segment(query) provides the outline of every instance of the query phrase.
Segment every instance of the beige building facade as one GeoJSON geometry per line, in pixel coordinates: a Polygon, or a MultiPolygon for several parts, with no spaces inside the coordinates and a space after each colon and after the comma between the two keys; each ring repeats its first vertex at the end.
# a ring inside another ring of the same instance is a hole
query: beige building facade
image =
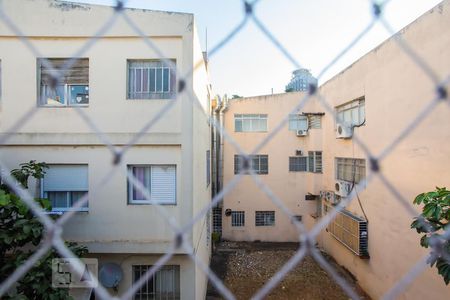
{"type": "MultiPolygon", "coordinates": [[[[258,151],[249,164],[258,180],[264,182],[292,213],[310,229],[333,207],[332,202],[339,202],[339,194],[345,195],[345,189],[373,175],[373,179],[358,191],[361,207],[356,199],[347,206],[344,214],[340,214],[317,238],[319,245],[355,276],[362,287],[374,299],[379,299],[390,289],[428,253],[419,245],[420,236],[410,227],[413,217],[383,182],[383,178],[399,191],[410,205],[417,194],[450,184],[450,120],[448,116],[448,98],[437,103],[418,126],[396,144],[392,151],[379,161],[381,177],[372,172],[368,156],[354,139],[355,134],[366,145],[373,157],[378,157],[437,95],[436,84],[396,43],[392,37],[317,89],[333,110],[328,112],[317,97],[312,97],[300,111],[294,111],[306,94],[302,93],[291,93],[230,100],[225,115],[225,127],[230,136],[247,152],[251,152],[264,141],[286,116],[293,114],[273,137],[258,151]],[[349,221],[361,236],[354,238],[342,234],[342,230],[354,233],[342,223],[349,221]],[[341,189],[337,192],[336,183],[341,189]]],[[[224,198],[222,209],[223,238],[228,240],[263,241],[299,241],[299,236],[287,214],[272,202],[248,174],[242,174],[242,180],[224,198]]],[[[434,72],[439,82],[448,79],[450,62],[450,1],[444,1],[402,30],[398,34],[434,72]]],[[[398,297],[398,299],[448,299],[450,291],[435,269],[428,266],[398,297]]],[[[224,187],[246,166],[240,162],[239,151],[225,139],[224,152],[224,187]]],[[[448,80],[443,88],[449,89],[448,80]]]]}
{"type": "MultiPolygon", "coordinates": [[[[4,22],[0,24],[1,96],[0,105],[0,138],[6,140],[0,147],[0,159],[10,169],[30,160],[46,162],[50,167],[41,184],[31,184],[34,196],[51,198],[54,209],[63,213],[88,192],[89,198],[88,204],[80,208],[64,227],[63,238],[88,246],[90,257],[98,258],[100,270],[105,263],[115,263],[123,270],[123,278],[115,289],[109,288],[111,295],[121,295],[151,266],[170,249],[176,236],[162,212],[150,201],[161,203],[168,216],[180,226],[186,225],[209,202],[211,193],[209,181],[210,129],[208,124],[210,88],[205,64],[192,71],[194,66],[203,59],[193,15],[145,10],[125,9],[124,13],[169,61],[163,61],[159,55],[120,15],[111,25],[90,47],[85,47],[104,24],[113,17],[114,9],[110,7],[68,3],[46,0],[2,1],[2,13],[12,20],[35,48],[32,52],[4,22]],[[108,141],[118,152],[132,140],[132,145],[113,165],[114,157],[104,141],[108,141]],[[56,82],[52,82],[54,67],[68,67],[68,71],[56,82]],[[143,191],[137,188],[126,178],[129,171],[142,186],[143,191]],[[15,128],[18,120],[28,112],[35,111],[15,128]],[[150,128],[145,128],[151,120],[159,117],[150,128]],[[180,85],[179,74],[188,74],[180,85]],[[76,53],[80,60],[71,60],[76,53]],[[165,113],[160,112],[172,102],[165,113]],[[103,133],[103,138],[99,137],[97,130],[103,133]]],[[[186,242],[192,246],[192,252],[182,248],[176,249],[175,254],[155,276],[155,282],[167,281],[159,285],[154,283],[137,292],[143,299],[160,296],[169,299],[205,299],[207,278],[187,254],[193,254],[207,266],[210,255],[210,223],[208,214],[200,219],[187,235],[186,242]]],[[[73,290],[74,296],[86,291],[73,290]]]]}

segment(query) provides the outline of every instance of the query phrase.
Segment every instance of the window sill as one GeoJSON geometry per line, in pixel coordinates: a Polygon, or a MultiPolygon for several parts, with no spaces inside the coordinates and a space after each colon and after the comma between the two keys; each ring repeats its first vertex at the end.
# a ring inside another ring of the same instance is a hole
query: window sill
{"type": "Polygon", "coordinates": [[[88,207],[83,209],[66,209],[54,210],[46,212],[44,212],[44,214],[51,215],[63,215],[65,213],[73,211],[76,212],[88,213],[89,211],[88,207]]]}
{"type": "Polygon", "coordinates": [[[82,107],[84,108],[89,107],[89,104],[79,105],[39,105],[39,103],[37,107],[42,108],[69,108],[82,107]]]}
{"type": "Polygon", "coordinates": [[[158,202],[138,202],[132,201],[134,202],[129,202],[126,204],[131,205],[154,205],[171,206],[177,206],[177,203],[158,202]]]}

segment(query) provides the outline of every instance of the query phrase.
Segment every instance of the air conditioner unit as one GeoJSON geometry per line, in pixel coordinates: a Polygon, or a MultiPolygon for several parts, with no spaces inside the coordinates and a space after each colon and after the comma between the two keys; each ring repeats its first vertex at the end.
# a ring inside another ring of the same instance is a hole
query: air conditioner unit
{"type": "Polygon", "coordinates": [[[307,136],[308,132],[308,130],[298,130],[297,129],[296,134],[298,137],[307,136]]]}
{"type": "Polygon", "coordinates": [[[353,133],[353,127],[351,124],[345,123],[337,123],[336,132],[336,138],[343,139],[347,139],[352,137],[353,133]]]}
{"type": "Polygon", "coordinates": [[[303,156],[303,154],[302,150],[296,150],[295,153],[296,156],[303,156]]]}
{"type": "Polygon", "coordinates": [[[346,210],[342,210],[344,211],[339,212],[335,218],[329,224],[327,228],[331,235],[344,245],[351,251],[362,258],[369,258],[368,247],[368,225],[367,221],[361,218],[354,215],[346,210]]]}
{"type": "Polygon", "coordinates": [[[342,197],[347,197],[350,193],[352,189],[352,183],[340,180],[336,182],[335,186],[336,194],[342,197]]]}
{"type": "Polygon", "coordinates": [[[326,191],[325,194],[325,201],[333,205],[335,205],[339,203],[339,199],[336,194],[332,191],[326,191]]]}

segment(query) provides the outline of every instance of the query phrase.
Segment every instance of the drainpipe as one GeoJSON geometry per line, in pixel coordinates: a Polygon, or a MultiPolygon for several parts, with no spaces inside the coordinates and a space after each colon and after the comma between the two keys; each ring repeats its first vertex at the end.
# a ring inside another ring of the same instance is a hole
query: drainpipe
{"type": "Polygon", "coordinates": [[[212,163],[212,178],[213,182],[212,197],[214,197],[218,192],[218,177],[217,173],[218,167],[218,161],[217,157],[218,151],[218,135],[216,125],[219,124],[218,118],[218,114],[220,110],[222,103],[220,96],[216,96],[216,99],[215,104],[212,111],[214,123],[212,127],[212,159],[211,157],[212,163]]]}
{"type": "Polygon", "coordinates": [[[224,124],[224,112],[227,110],[228,106],[228,100],[227,95],[225,95],[221,104],[221,107],[219,113],[219,118],[220,128],[223,130],[220,130],[219,147],[219,151],[218,172],[218,191],[221,191],[223,186],[223,169],[224,151],[223,146],[224,148],[224,136],[223,132],[224,124]]]}

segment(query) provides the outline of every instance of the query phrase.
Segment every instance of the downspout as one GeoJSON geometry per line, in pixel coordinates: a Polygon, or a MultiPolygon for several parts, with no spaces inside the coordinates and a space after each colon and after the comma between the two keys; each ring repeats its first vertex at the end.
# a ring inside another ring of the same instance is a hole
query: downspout
{"type": "Polygon", "coordinates": [[[224,112],[227,110],[228,106],[228,99],[226,94],[223,99],[219,114],[220,126],[220,137],[219,154],[218,175],[219,175],[218,184],[218,191],[221,191],[223,187],[223,172],[224,150],[224,132],[223,134],[224,128],[224,112]]]}
{"type": "Polygon", "coordinates": [[[218,131],[217,125],[219,124],[218,118],[218,114],[220,110],[222,103],[220,96],[216,96],[216,99],[215,104],[212,108],[213,110],[213,114],[212,139],[212,180],[213,180],[212,197],[213,197],[217,194],[219,190],[218,185],[218,176],[217,172],[218,168],[218,135],[217,131],[218,131]]]}

